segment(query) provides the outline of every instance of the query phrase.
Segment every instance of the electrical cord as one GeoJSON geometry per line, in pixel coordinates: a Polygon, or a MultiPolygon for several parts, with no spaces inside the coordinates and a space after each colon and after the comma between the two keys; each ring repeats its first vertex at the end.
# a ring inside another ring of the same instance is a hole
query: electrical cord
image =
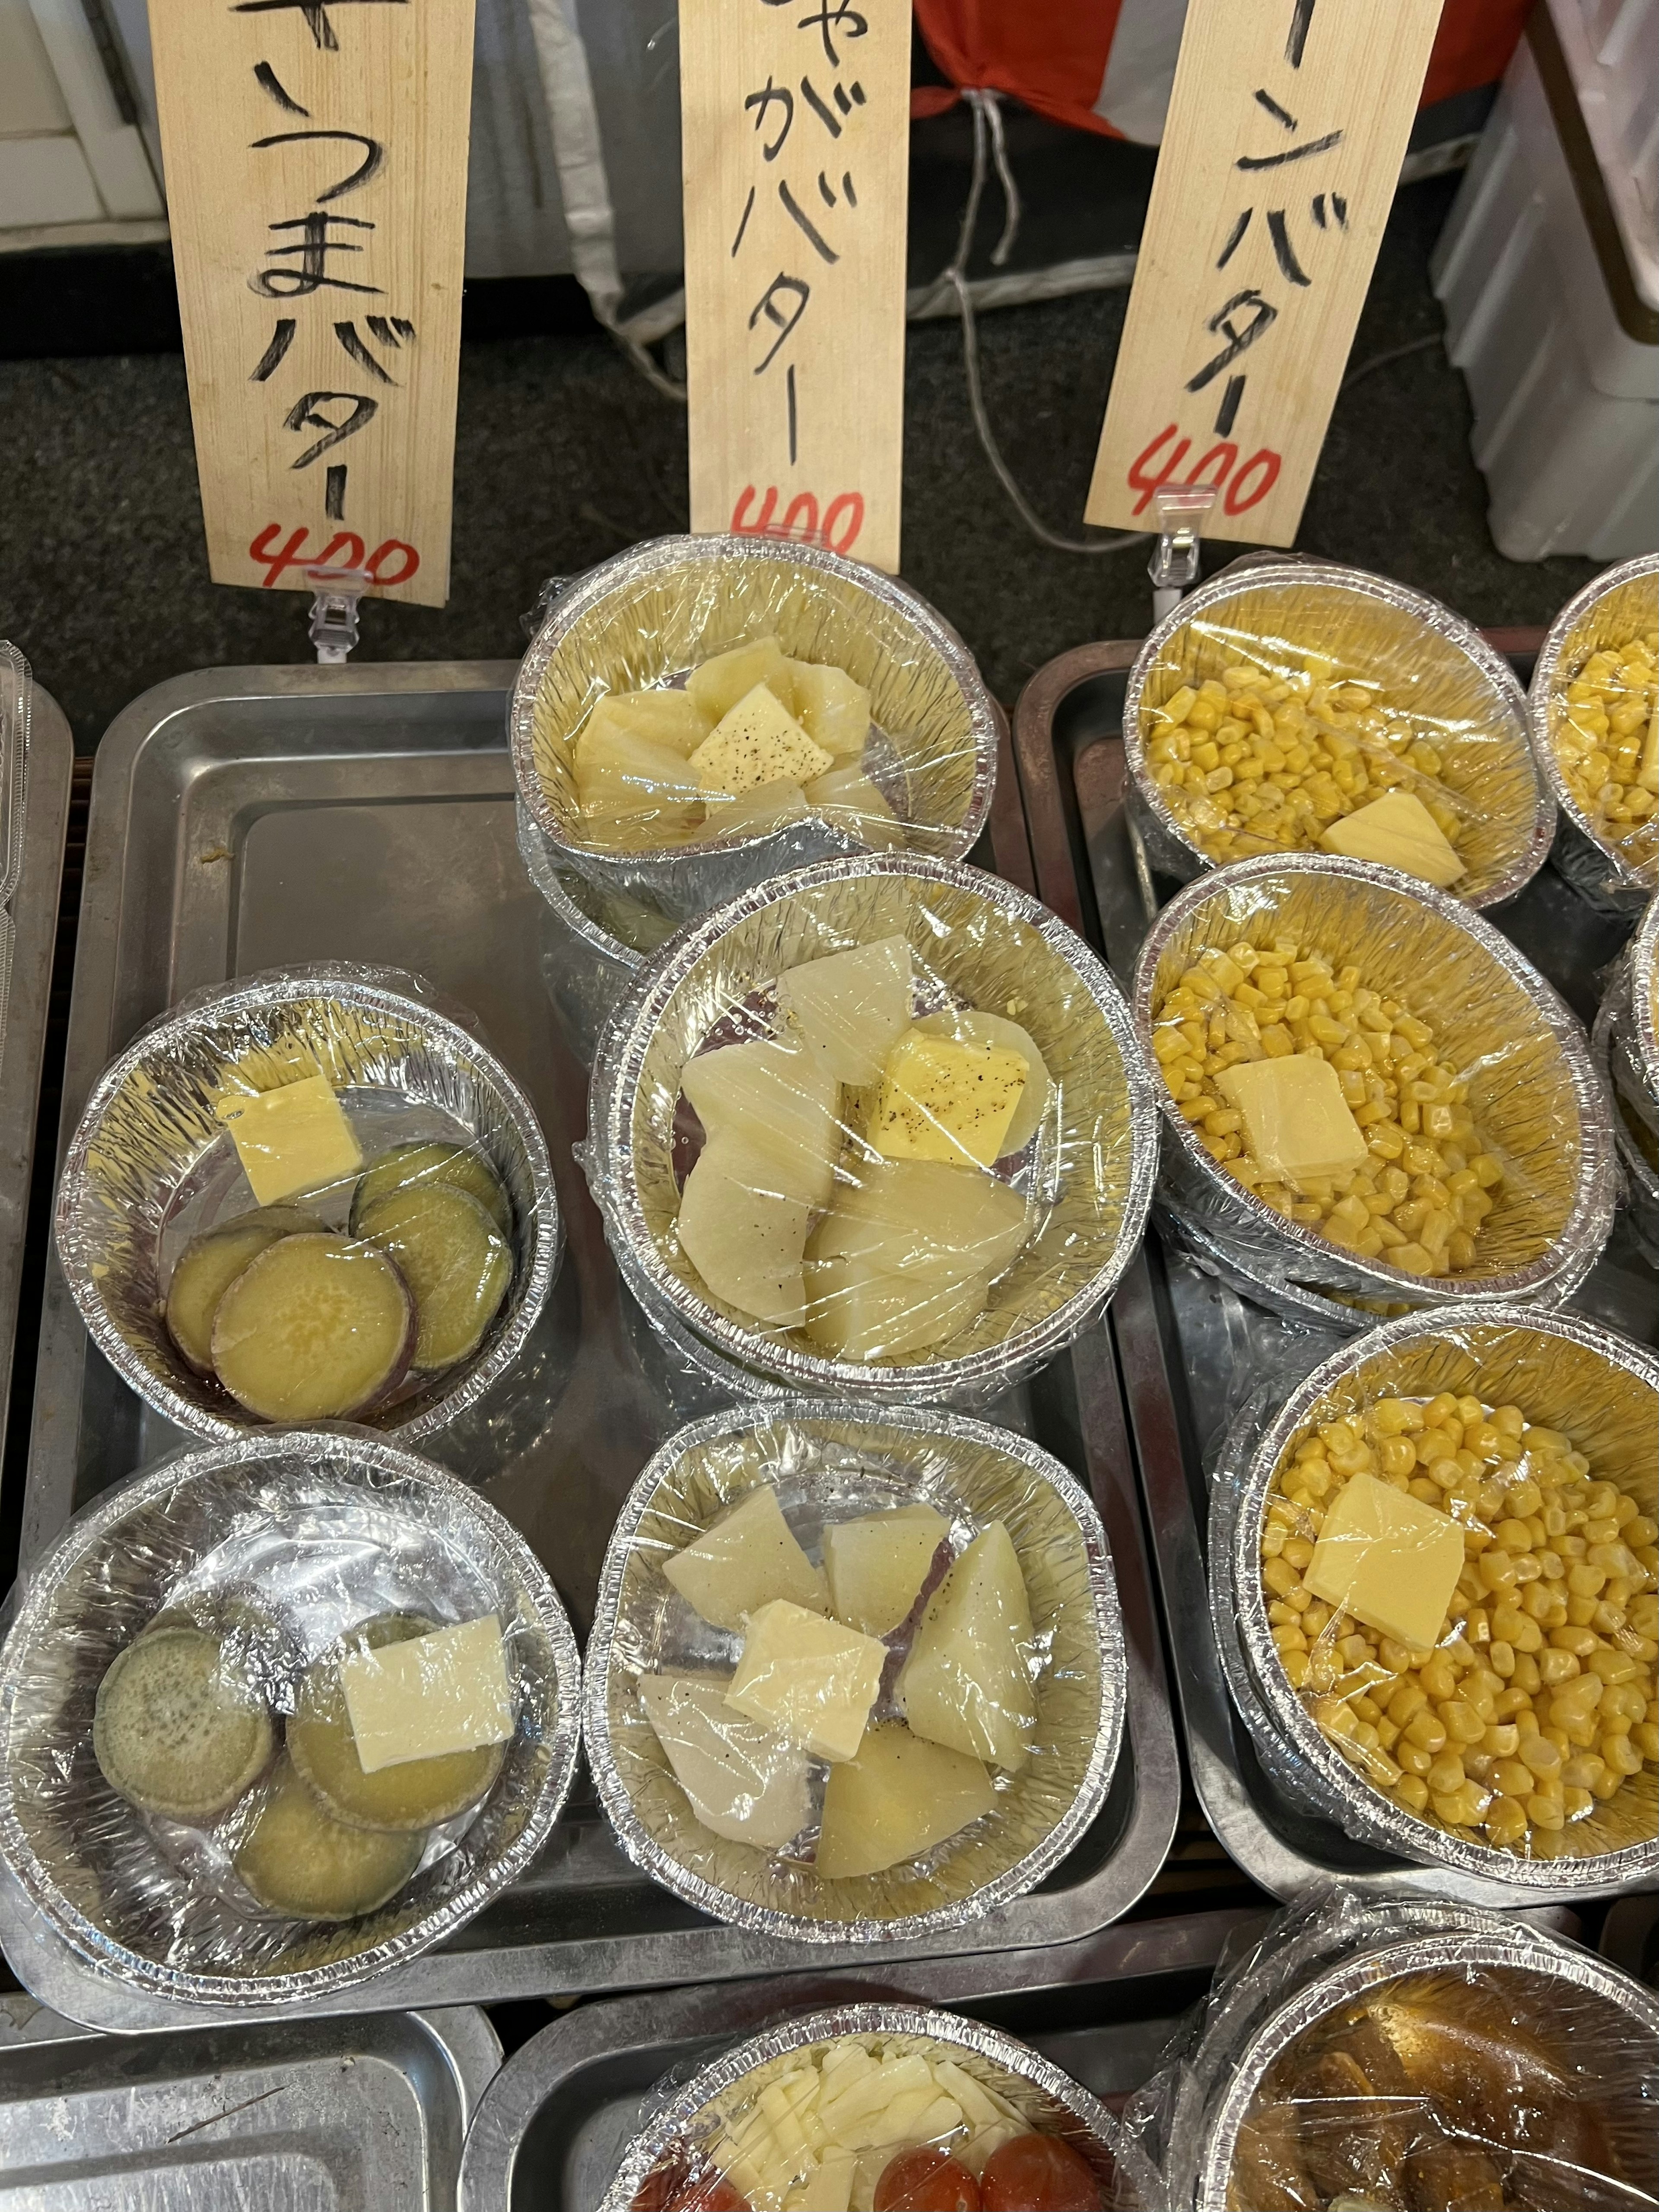
{"type": "Polygon", "coordinates": [[[1407,357],[1439,347],[1443,342],[1441,334],[1435,333],[1391,349],[1374,356],[1347,374],[1339,389],[1339,397],[1345,393],[1354,385],[1374,372],[1407,357]]]}

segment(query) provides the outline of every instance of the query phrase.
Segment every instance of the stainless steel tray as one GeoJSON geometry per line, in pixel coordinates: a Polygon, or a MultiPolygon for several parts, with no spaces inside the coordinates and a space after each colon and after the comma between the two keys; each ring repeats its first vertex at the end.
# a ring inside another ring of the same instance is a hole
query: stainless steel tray
{"type": "Polygon", "coordinates": [[[21,1995],[0,1996],[0,2206],[38,2212],[453,2212],[463,2143],[485,2087],[501,2063],[501,2045],[483,2012],[466,2007],[426,2014],[383,2014],[335,2023],[131,2038],[94,2035],[21,1995]]]}
{"type": "MultiPolygon", "coordinates": [[[[191,988],[278,963],[324,957],[393,961],[425,974],[477,1012],[496,1050],[528,1091],[550,1141],[570,1248],[556,1299],[561,1341],[539,1432],[522,1437],[485,1492],[526,1534],[553,1574],[580,1632],[586,1628],[605,1547],[621,1501],[650,1452],[679,1422],[636,1357],[598,1216],[568,1149],[584,1127],[586,1078],[562,1041],[538,970],[540,904],[517,854],[505,712],[512,663],[210,671],[163,684],[118,716],[98,752],[64,1082],[64,1139],[97,1073],[140,1024],[191,988]]],[[[1090,1483],[1111,1540],[1128,1641],[1129,1706],[1127,1750],[1103,1812],[1042,1889],[965,1930],[893,1952],[900,1957],[1054,1943],[1094,1932],[1124,1913],[1158,1874],[1176,1828],[1179,1766],[1122,1405],[1103,1328],[992,1414],[1034,1435],[1090,1483]]],[[[336,2007],[411,2007],[728,1978],[867,1960],[868,1948],[822,1955],[714,1923],[653,1886],[614,1844],[583,1773],[543,1860],[448,1947],[336,2001],[336,2007]]],[[[82,1504],[172,1440],[92,1349],[55,1265],[49,1267],[23,1518],[27,1561],[82,1504]]],[[[28,1922],[15,1889],[0,1883],[0,1941],[21,1979],[61,2013],[108,2029],[174,2026],[178,2015],[103,1978],[28,1922]]],[[[1012,769],[1005,768],[987,857],[1029,888],[1030,868],[1012,769]]]]}
{"type": "Polygon", "coordinates": [[[804,1977],[784,1990],[775,1981],[755,1981],[584,2007],[540,2032],[497,2075],[469,2134],[461,2174],[460,2212],[591,2212],[600,2201],[653,2087],[669,2068],[696,2063],[713,2048],[751,2034],[778,2014],[889,1999],[963,2010],[1021,2037],[1114,2108],[1151,2075],[1175,2020],[1204,1993],[1227,1935],[1260,1916],[1247,1910],[1202,1913],[1130,1924],[1046,1951],[928,1962],[888,1970],[804,1977]]]}
{"type": "MultiPolygon", "coordinates": [[[[24,809],[21,872],[7,907],[13,941],[9,987],[0,971],[0,1462],[3,1461],[27,1222],[33,1177],[37,1116],[74,753],[70,728],[54,699],[37,684],[33,687],[24,809]]],[[[0,1560],[0,1577],[9,1575],[9,1560],[0,1560]]]]}
{"type": "MultiPolygon", "coordinates": [[[[1194,1789],[1214,1832],[1238,1866],[1270,1893],[1289,1899],[1334,1876],[1372,1892],[1453,1893],[1498,1908],[1516,1906],[1517,1893],[1503,1885],[1409,1865],[1364,1846],[1287,1802],[1264,1774],[1226,1693],[1210,1620],[1205,1571],[1207,1461],[1241,1400],[1271,1359],[1308,1371],[1341,1341],[1316,1329],[1283,1323],[1199,1269],[1154,1229],[1115,1298],[1110,1318],[1170,1636],[1175,1680],[1194,1789]]],[[[1126,677],[1139,641],[1117,641],[1081,647],[1048,664],[1027,684],[1014,714],[1014,742],[1039,896],[1102,950],[1121,981],[1127,978],[1150,917],[1176,886],[1152,874],[1121,803],[1124,772],[1121,724],[1126,677]]],[[[1489,914],[1589,1022],[1595,1012],[1599,974],[1616,955],[1631,926],[1595,915],[1552,869],[1543,869],[1516,899],[1489,914]]],[[[1659,1279],[1620,1228],[1573,1304],[1638,1338],[1659,1341],[1659,1279]]],[[[1525,678],[1541,632],[1489,632],[1525,678]]]]}

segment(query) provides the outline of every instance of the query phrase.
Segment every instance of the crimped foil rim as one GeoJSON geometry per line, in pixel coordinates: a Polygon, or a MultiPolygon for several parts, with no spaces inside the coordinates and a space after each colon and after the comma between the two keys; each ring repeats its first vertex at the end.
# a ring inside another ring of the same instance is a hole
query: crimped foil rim
{"type": "Polygon", "coordinates": [[[763,1935],[819,1944],[892,1943],[959,1929],[1030,1891],[1062,1860],[1096,1817],[1109,1793],[1120,1756],[1127,1705],[1127,1650],[1110,1549],[1094,1502],[1070,1470],[1041,1446],[1012,1431],[948,1411],[787,1397],[724,1410],[685,1425],[666,1441],[641,1470],[620,1511],[605,1554],[587,1647],[582,1729],[589,1767],[614,1832],[629,1857],[662,1886],[711,1917],[763,1935]],[[609,1688],[622,1584],[636,1533],[663,1481],[686,1455],[716,1439],[790,1421],[807,1429],[845,1423],[937,1440],[945,1437],[1017,1461],[1050,1487],[1075,1520],[1082,1538],[1101,1666],[1100,1713],[1089,1759],[1072,1803],[1048,1834],[1014,1865],[958,1902],[900,1918],[831,1920],[772,1910],[725,1891],[688,1870],[650,1834],[637,1815],[614,1753],[609,1723],[609,1688]]]}
{"type": "Polygon", "coordinates": [[[520,797],[514,801],[518,849],[533,887],[573,937],[597,955],[634,973],[647,957],[611,934],[571,896],[545,850],[539,829],[520,797]]]}
{"type": "Polygon", "coordinates": [[[1335,854],[1267,854],[1213,869],[1181,889],[1153,921],[1138,956],[1130,999],[1137,1048],[1152,1066],[1156,975],[1164,948],[1194,909],[1264,878],[1286,874],[1323,876],[1358,883],[1425,907],[1471,939],[1530,998],[1567,1063],[1581,1121],[1573,1207],[1549,1248],[1528,1266],[1504,1275],[1469,1279],[1420,1277],[1340,1248],[1305,1225],[1285,1218],[1224,1173],[1200,1143],[1161,1076],[1154,1083],[1165,1137],[1206,1188],[1221,1219],[1237,1219],[1261,1241],[1281,1247],[1287,1274],[1324,1279],[1363,1294],[1416,1303],[1430,1295],[1443,1315],[1478,1302],[1537,1296],[1559,1279],[1583,1250],[1597,1255],[1611,1231],[1617,1196],[1614,1144],[1609,1110],[1582,1027],[1552,986],[1490,921],[1449,894],[1393,869],[1335,854]]]}
{"type": "Polygon", "coordinates": [[[1659,2003],[1638,1984],[1595,1955],[1518,1923],[1510,1930],[1407,1938],[1346,1959],[1287,1997],[1251,2035],[1235,2063],[1209,2132],[1194,2196],[1194,2212],[1227,2212],[1228,2187],[1239,2132],[1265,2075],[1285,2047],[1331,2012],[1383,1984],[1421,1974],[1440,1976],[1468,1967],[1508,1968],[1537,1974],[1547,1972],[1600,1997],[1626,2014],[1649,2039],[1659,2044],[1659,2003]]]}
{"type": "MultiPolygon", "coordinates": [[[[1639,1200],[1652,1206],[1659,1206],[1659,1171],[1648,1160],[1626,1126],[1615,1098],[1613,1121],[1614,1143],[1620,1164],[1639,1200]]],[[[1616,1088],[1609,1055],[1616,1036],[1621,1032],[1620,994],[1613,994],[1602,1002],[1591,1033],[1591,1051],[1598,1071],[1611,1094],[1616,1088]]]]}
{"type": "Polygon", "coordinates": [[[975,752],[974,780],[967,811],[959,825],[930,824],[932,835],[965,854],[976,841],[988,817],[998,763],[999,737],[993,701],[960,635],[920,594],[900,580],[817,545],[728,533],[678,535],[646,541],[594,566],[556,599],[520,664],[508,705],[509,745],[519,797],[555,852],[569,856],[571,866],[656,858],[690,860],[760,851],[779,834],[773,830],[736,839],[704,839],[663,848],[659,853],[616,854],[604,848],[574,843],[565,836],[550,806],[535,765],[533,720],[536,700],[552,656],[578,619],[592,611],[618,584],[661,570],[714,563],[729,557],[766,561],[840,577],[901,611],[945,665],[967,704],[975,752]]]}
{"type": "Polygon", "coordinates": [[[1554,743],[1551,701],[1560,675],[1560,659],[1571,634],[1607,592],[1650,575],[1659,575],[1659,553],[1638,556],[1606,569],[1565,603],[1551,626],[1537,657],[1527,697],[1527,715],[1533,750],[1542,779],[1557,807],[1589,845],[1605,860],[1621,889],[1650,894],[1654,888],[1650,872],[1638,868],[1597,831],[1562,776],[1554,743]]]}
{"type": "Polygon", "coordinates": [[[574,1632],[547,1571],[513,1524],[457,1476],[394,1443],[368,1434],[325,1429],[269,1429],[173,1456],[127,1481],[69,1523],[26,1582],[0,1660],[0,1740],[9,1739],[21,1660],[30,1631],[68,1573],[131,1512],[195,1478],[280,1456],[352,1461],[364,1472],[424,1486],[448,1498],[456,1520],[472,1518],[494,1551],[507,1554],[535,1607],[538,1625],[551,1649],[558,1693],[556,1711],[541,1717],[547,1760],[535,1803],[520,1833],[493,1865],[410,1928],[358,1954],[298,1972],[268,1975],[212,1975],[183,1972],[130,1949],[98,1928],[70,1899],[35,1852],[16,1814],[9,1758],[0,1756],[0,1859],[57,1934],[103,1976],[124,1986],[183,2003],[260,2008],[326,1998],[415,1958],[459,1930],[529,1867],[545,1844],[568,1796],[580,1746],[581,1668],[574,1632]]]}
{"type": "Polygon", "coordinates": [[[647,2173],[667,2148],[682,2137],[706,2106],[752,2070],[793,2051],[853,2035],[905,2034],[969,2051],[1036,2087],[1078,2120],[1109,2155],[1115,2151],[1119,2124],[1091,2093],[1025,2044],[976,2020],[923,2006],[870,2003],[832,2008],[802,2014],[750,2038],[702,2068],[665,2107],[656,2113],[627,2148],[598,2212],[626,2212],[647,2173]]]}
{"type": "Polygon", "coordinates": [[[1247,1465],[1217,1470],[1234,1491],[1232,1539],[1229,1554],[1212,1562],[1212,1611],[1235,1622],[1250,1685],[1281,1740],[1299,1753],[1333,1807],[1340,1805],[1342,1824],[1380,1849],[1419,1864],[1443,1866],[1517,1890],[1610,1892],[1640,1888],[1659,1877],[1659,1837],[1613,1851],[1549,1859],[1530,1858],[1464,1841],[1393,1804],[1357,1775],[1324,1736],[1274,1657],[1259,1566],[1260,1534],[1270,1486],[1285,1449],[1318,1401],[1367,1362],[1419,1341],[1474,1328],[1514,1329],[1553,1337],[1589,1352],[1659,1393],[1659,1358],[1626,1337],[1573,1315],[1506,1301],[1401,1316],[1345,1344],[1302,1380],[1251,1447],[1247,1465]]]}
{"type": "MultiPolygon", "coordinates": [[[[1486,679],[1512,722],[1517,746],[1528,750],[1527,697],[1510,664],[1466,619],[1439,601],[1395,580],[1340,563],[1297,559],[1276,561],[1269,556],[1252,561],[1248,568],[1235,563],[1183,597],[1145,640],[1127,677],[1121,726],[1126,757],[1136,797],[1200,872],[1214,872],[1218,866],[1187,833],[1152,775],[1146,756],[1141,701],[1148,675],[1170,639],[1188,623],[1241,592],[1278,585],[1341,589],[1413,613],[1429,628],[1462,650],[1486,679]]],[[[1534,775],[1538,789],[1533,826],[1525,850],[1510,871],[1474,900],[1458,902],[1467,908],[1492,907],[1515,896],[1542,866],[1553,841],[1554,807],[1550,789],[1534,775]]],[[[1286,854],[1260,857],[1285,860],[1299,856],[1286,854]]]]}
{"type": "Polygon", "coordinates": [[[908,853],[825,861],[772,878],[686,926],[668,940],[614,1008],[595,1054],[588,1125],[599,1145],[603,1207],[612,1244],[702,1339],[729,1358],[799,1389],[830,1395],[867,1395],[902,1404],[924,1395],[1006,1389],[1053,1357],[1103,1310],[1140,1243],[1156,1177],[1158,1150],[1151,1082],[1129,1013],[1115,981],[1086,943],[1045,905],[996,877],[969,866],[908,853]],[[1042,937],[1077,975],[1109,1030],[1124,1071],[1130,1144],[1129,1170],[1116,1243],[1093,1278],[1033,1328],[960,1358],[881,1366],[836,1360],[778,1345],[737,1325],[693,1292],[663,1263],[641,1214],[631,1139],[632,1099],[656,1022],[681,980],[729,928],[769,904],[829,884],[870,876],[896,876],[945,886],[980,898],[1042,937]]]}
{"type": "Polygon", "coordinates": [[[58,1262],[87,1331],[128,1389],[190,1437],[207,1442],[271,1431],[273,1425],[211,1413],[153,1373],[117,1328],[69,1232],[80,1209],[88,1164],[108,1105],[134,1073],[174,1038],[263,1001],[275,1006],[301,998],[330,998],[393,1017],[434,1037],[451,1055],[471,1059],[486,1073],[524,1150],[534,1195],[535,1249],[519,1304],[477,1358],[421,1410],[401,1422],[391,1408],[387,1433],[407,1445],[437,1437],[505,1375],[543,1313],[562,1256],[563,1225],[545,1140],[526,1095],[495,1055],[472,1033],[419,999],[362,980],[349,963],[320,963],[283,973],[280,988],[256,975],[203,1005],[172,1010],[152,1023],[104,1070],[89,1096],[64,1161],[54,1209],[54,1242],[58,1262]]]}
{"type": "Polygon", "coordinates": [[[1650,900],[1629,949],[1626,970],[1636,1060],[1650,1096],[1659,1107],[1659,1012],[1654,1002],[1659,995],[1659,893],[1650,900]]]}

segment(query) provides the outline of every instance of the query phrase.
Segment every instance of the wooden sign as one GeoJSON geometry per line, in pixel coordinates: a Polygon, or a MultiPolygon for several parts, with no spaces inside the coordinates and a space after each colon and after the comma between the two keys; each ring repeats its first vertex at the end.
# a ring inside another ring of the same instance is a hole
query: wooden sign
{"type": "Polygon", "coordinates": [[[1152,494],[1163,485],[1202,481],[1219,489],[1204,534],[1285,546],[1294,540],[1393,198],[1440,13],[1441,0],[1189,0],[1166,125],[1085,514],[1090,524],[1147,528],[1152,494]]]}
{"type": "Polygon", "coordinates": [[[472,0],[149,0],[167,199],[210,562],[216,582],[307,590],[304,570],[312,564],[366,568],[383,596],[441,605],[447,592],[473,27],[472,0]]]}
{"type": "Polygon", "coordinates": [[[911,14],[905,0],[681,0],[679,21],[683,125],[691,526],[698,532],[750,532],[816,542],[890,571],[899,560],[911,14]]]}

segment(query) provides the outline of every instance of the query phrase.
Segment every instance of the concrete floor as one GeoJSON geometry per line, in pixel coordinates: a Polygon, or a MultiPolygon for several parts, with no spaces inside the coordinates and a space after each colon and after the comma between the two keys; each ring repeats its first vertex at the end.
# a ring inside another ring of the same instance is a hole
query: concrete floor
{"type": "MultiPolygon", "coordinates": [[[[206,572],[182,357],[163,356],[0,362],[0,408],[8,463],[0,544],[0,632],[19,643],[89,750],[122,705],[157,681],[196,667],[307,659],[303,597],[213,586],[206,572]]],[[[361,658],[500,659],[523,650],[519,619],[546,574],[573,572],[636,540],[685,526],[684,412],[648,387],[605,337],[507,339],[462,349],[452,599],[442,611],[379,605],[366,611],[361,658]]],[[[1032,540],[1010,507],[974,436],[957,325],[937,322],[912,328],[908,362],[904,574],[959,628],[1005,702],[1046,659],[1091,638],[1139,635],[1151,611],[1143,547],[1090,558],[1048,550],[1032,540]]],[[[1437,595],[1480,624],[1544,623],[1594,570],[1584,560],[1513,564],[1497,553],[1486,530],[1484,487],[1468,454],[1468,407],[1462,381],[1437,347],[1377,369],[1340,398],[1301,530],[1301,548],[1386,572],[1437,595]]],[[[1127,295],[1095,295],[986,316],[980,325],[988,404],[1014,471],[1049,526],[1076,535],[1127,295]]],[[[1400,193],[1352,357],[1355,365],[1441,328],[1426,263],[1456,183],[1441,178],[1400,193]]]]}

